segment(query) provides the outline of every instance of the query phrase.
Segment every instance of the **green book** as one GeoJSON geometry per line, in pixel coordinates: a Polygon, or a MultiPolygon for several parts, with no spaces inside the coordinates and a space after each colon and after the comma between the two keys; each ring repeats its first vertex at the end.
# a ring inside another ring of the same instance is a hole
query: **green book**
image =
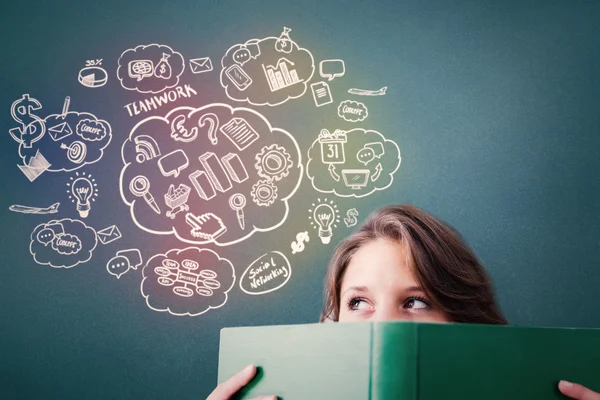
{"type": "Polygon", "coordinates": [[[355,400],[380,400],[384,399],[419,400],[457,399],[464,400],[522,399],[533,400],[565,399],[556,386],[561,379],[579,383],[600,392],[600,329],[537,328],[466,324],[443,324],[400,322],[360,322],[227,328],[221,329],[218,379],[221,383],[249,364],[256,364],[260,369],[256,377],[237,394],[236,399],[249,399],[261,395],[275,395],[284,400],[332,399],[355,400]]]}

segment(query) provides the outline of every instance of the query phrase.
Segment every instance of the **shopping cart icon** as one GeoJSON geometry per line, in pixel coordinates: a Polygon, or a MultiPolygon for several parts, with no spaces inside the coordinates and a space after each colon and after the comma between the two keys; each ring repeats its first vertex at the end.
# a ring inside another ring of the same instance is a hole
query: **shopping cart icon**
{"type": "Polygon", "coordinates": [[[165,204],[172,209],[166,213],[167,217],[174,219],[176,215],[180,212],[189,210],[189,206],[186,204],[188,200],[191,191],[190,187],[184,184],[180,184],[176,189],[173,184],[171,184],[168,191],[165,195],[165,204]]]}

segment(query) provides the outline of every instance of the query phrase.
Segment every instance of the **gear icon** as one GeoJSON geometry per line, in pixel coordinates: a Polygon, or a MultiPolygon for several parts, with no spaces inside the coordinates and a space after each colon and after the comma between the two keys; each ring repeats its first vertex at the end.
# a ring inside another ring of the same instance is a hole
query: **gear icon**
{"type": "Polygon", "coordinates": [[[278,181],[289,175],[289,171],[293,164],[291,156],[286,149],[275,144],[268,146],[264,146],[261,150],[255,157],[256,162],[254,167],[258,170],[258,175],[269,180],[278,181]]]}
{"type": "Polygon", "coordinates": [[[273,185],[272,180],[261,180],[252,186],[251,194],[253,201],[259,206],[268,206],[274,203],[274,202],[277,197],[277,187],[273,185]]]}

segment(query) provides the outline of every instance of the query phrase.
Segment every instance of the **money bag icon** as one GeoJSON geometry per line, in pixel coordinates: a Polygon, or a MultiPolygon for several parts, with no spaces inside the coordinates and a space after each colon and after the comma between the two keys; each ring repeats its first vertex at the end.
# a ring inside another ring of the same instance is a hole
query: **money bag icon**
{"type": "Polygon", "coordinates": [[[168,61],[170,54],[165,53],[164,52],[160,61],[156,66],[154,70],[154,75],[158,78],[166,79],[170,79],[172,72],[171,66],[170,65],[168,61]]]}
{"type": "Polygon", "coordinates": [[[292,43],[293,43],[289,35],[289,32],[291,32],[291,28],[284,27],[283,31],[277,40],[275,44],[275,47],[276,51],[286,53],[290,53],[292,50],[292,43]]]}

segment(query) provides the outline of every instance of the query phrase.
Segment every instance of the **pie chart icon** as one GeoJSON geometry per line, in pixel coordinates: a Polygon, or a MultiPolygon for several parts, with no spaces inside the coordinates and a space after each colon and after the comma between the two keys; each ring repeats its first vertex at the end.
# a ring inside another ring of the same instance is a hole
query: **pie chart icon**
{"type": "Polygon", "coordinates": [[[82,69],[79,73],[78,79],[81,84],[87,87],[94,88],[104,86],[107,82],[108,77],[106,72],[104,69],[97,67],[87,67],[82,69]]]}

